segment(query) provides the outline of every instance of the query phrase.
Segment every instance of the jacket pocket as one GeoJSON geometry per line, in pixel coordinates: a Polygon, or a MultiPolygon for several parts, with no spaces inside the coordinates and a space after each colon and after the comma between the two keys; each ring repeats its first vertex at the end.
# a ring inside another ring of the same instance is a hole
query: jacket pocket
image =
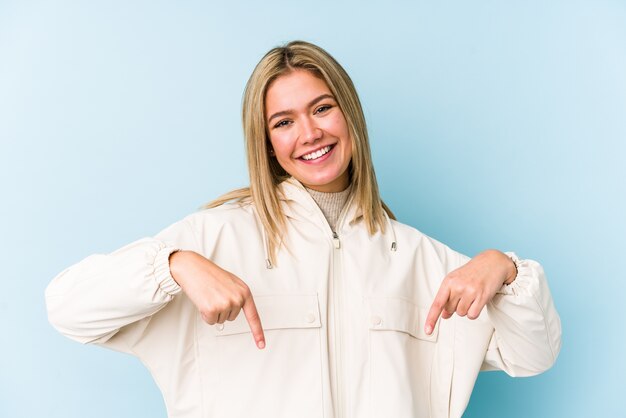
{"type": "Polygon", "coordinates": [[[242,311],[235,320],[212,326],[206,325],[214,328],[216,386],[210,389],[213,393],[207,397],[213,400],[210,417],[313,417],[318,418],[323,416],[321,361],[321,321],[317,295],[255,295],[254,298],[265,334],[266,346],[262,351],[256,347],[248,324],[242,311]]]}
{"type": "MultiPolygon", "coordinates": [[[[283,329],[321,328],[319,309],[317,295],[262,295],[253,297],[259,314],[264,331],[283,329]]],[[[215,324],[216,337],[247,333],[251,335],[250,327],[242,310],[234,321],[227,321],[223,324],[215,324]]]]}
{"type": "Polygon", "coordinates": [[[370,394],[372,417],[391,416],[399,418],[429,417],[430,378],[431,367],[437,344],[439,329],[438,322],[431,336],[423,331],[429,308],[418,306],[408,299],[393,297],[372,297],[368,299],[369,316],[368,320],[369,336],[370,394]]]}
{"type": "Polygon", "coordinates": [[[393,298],[373,297],[369,299],[370,315],[370,329],[384,331],[399,331],[410,335],[415,338],[425,341],[436,342],[439,330],[437,323],[433,332],[429,335],[425,333],[424,328],[429,309],[415,305],[413,302],[402,298],[393,298]]]}

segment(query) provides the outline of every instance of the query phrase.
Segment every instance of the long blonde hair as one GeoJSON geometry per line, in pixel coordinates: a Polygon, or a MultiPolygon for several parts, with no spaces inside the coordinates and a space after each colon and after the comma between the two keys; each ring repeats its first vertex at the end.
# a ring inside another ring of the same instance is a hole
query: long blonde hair
{"type": "Polygon", "coordinates": [[[271,83],[281,76],[300,69],[307,70],[317,77],[325,81],[343,113],[348,126],[352,143],[352,158],[349,168],[352,190],[356,204],[360,206],[364,221],[370,234],[376,233],[379,229],[384,232],[386,223],[384,211],[394,220],[394,215],[380,198],[371,156],[365,119],[357,92],[349,76],[337,61],[322,48],[304,41],[292,41],[285,45],[271,49],[258,63],[246,85],[243,98],[242,119],[251,187],[234,190],[206,204],[202,208],[212,208],[233,200],[243,203],[254,202],[257,213],[263,226],[268,233],[270,244],[270,261],[274,262],[277,249],[280,248],[286,223],[285,217],[280,208],[277,186],[290,176],[275,159],[269,156],[269,138],[265,115],[265,95],[271,83]]]}

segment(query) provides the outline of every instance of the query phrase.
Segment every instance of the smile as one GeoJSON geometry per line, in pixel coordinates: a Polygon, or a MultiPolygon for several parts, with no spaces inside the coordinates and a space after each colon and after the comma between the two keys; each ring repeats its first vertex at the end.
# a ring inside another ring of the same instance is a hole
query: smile
{"type": "Polygon", "coordinates": [[[315,160],[322,157],[323,156],[329,152],[333,147],[332,145],[329,145],[318,150],[302,156],[300,158],[307,161],[315,160]]]}

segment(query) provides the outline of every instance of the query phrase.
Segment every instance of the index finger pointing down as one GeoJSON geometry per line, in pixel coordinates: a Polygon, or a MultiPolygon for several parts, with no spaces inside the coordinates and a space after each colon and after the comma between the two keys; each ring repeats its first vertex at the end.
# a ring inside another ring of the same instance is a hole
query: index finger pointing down
{"type": "Polygon", "coordinates": [[[443,310],[449,298],[450,294],[449,288],[444,285],[441,286],[432,304],[427,317],[424,331],[425,331],[427,335],[431,334],[437,321],[443,310]]]}
{"type": "Polygon", "coordinates": [[[242,307],[247,321],[249,325],[256,344],[259,349],[263,349],[265,346],[265,341],[263,329],[257,309],[252,297],[251,295],[250,297],[246,299],[242,307]]]}

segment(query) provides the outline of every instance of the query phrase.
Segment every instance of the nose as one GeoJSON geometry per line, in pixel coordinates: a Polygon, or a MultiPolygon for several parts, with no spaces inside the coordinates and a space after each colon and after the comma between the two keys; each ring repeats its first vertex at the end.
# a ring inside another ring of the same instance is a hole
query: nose
{"type": "Polygon", "coordinates": [[[318,140],[322,138],[323,134],[322,129],[318,127],[314,120],[309,117],[304,117],[301,126],[301,130],[300,134],[302,143],[306,144],[309,143],[313,143],[318,140]]]}

